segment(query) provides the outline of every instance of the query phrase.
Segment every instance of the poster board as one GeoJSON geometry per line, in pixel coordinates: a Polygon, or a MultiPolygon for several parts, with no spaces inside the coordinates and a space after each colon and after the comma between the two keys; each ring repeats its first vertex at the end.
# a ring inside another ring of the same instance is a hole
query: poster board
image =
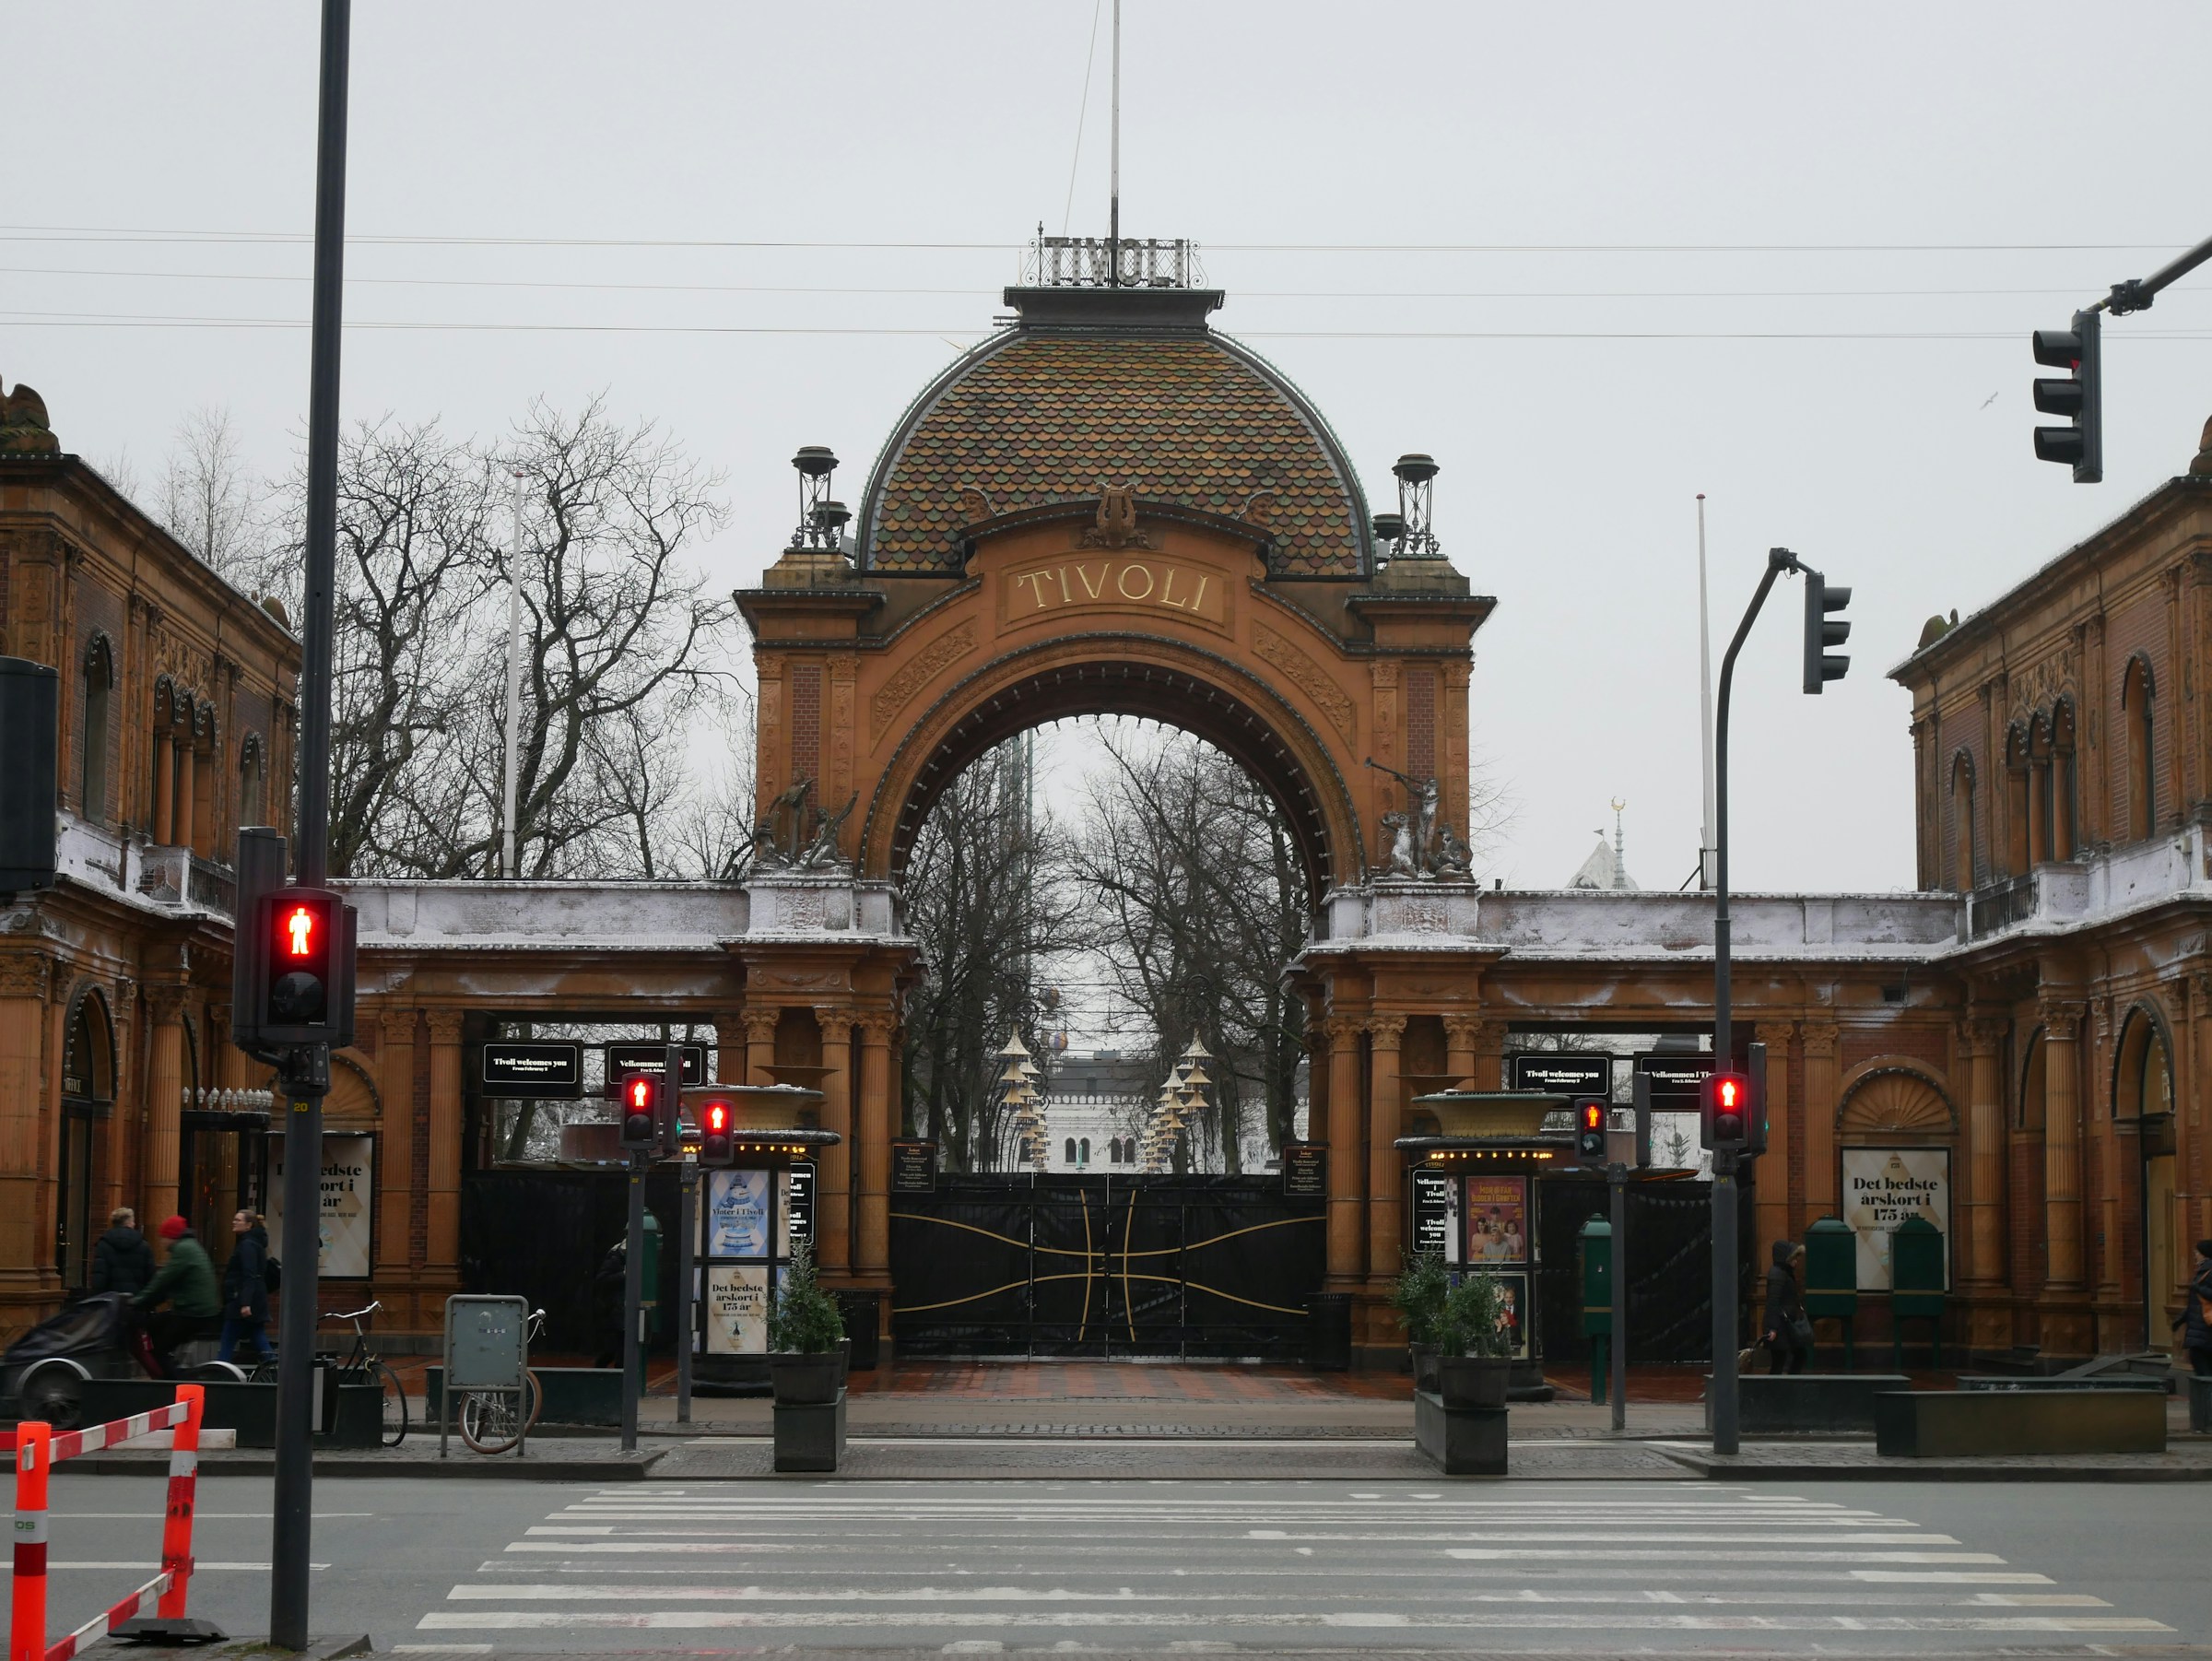
{"type": "Polygon", "coordinates": [[[706,1294],[703,1302],[706,1353],[716,1355],[765,1355],[767,1351],[767,1323],[771,1265],[764,1263],[711,1263],[706,1269],[706,1294]]]}
{"type": "Polygon", "coordinates": [[[1456,1199],[1458,1173],[1436,1167],[1419,1167],[1412,1172],[1414,1205],[1413,1251],[1435,1255],[1450,1265],[1459,1262],[1456,1199]]]}
{"type": "Polygon", "coordinates": [[[707,1172],[708,1182],[704,1217],[706,1238],[703,1255],[709,1260],[724,1258],[768,1258],[771,1236],[773,1184],[777,1173],[764,1169],[731,1169],[707,1172]]]}
{"type": "Polygon", "coordinates": [[[1910,1216],[1923,1216],[1944,1235],[1945,1290],[1949,1290],[1951,1278],[1950,1227],[1951,1223],[1950,1149],[1920,1147],[1916,1148],[1847,1148],[1841,1150],[1843,1216],[1857,1241],[1857,1286],[1862,1292],[1890,1290],[1892,1283],[1890,1253],[1893,1231],[1910,1216]]]}
{"type": "Polygon", "coordinates": [[[1532,1233],[1528,1213],[1528,1177],[1520,1175],[1470,1175],[1465,1178],[1464,1261],[1471,1267],[1528,1263],[1532,1233]]]}
{"type": "Polygon", "coordinates": [[[1512,1355],[1515,1359],[1525,1359],[1530,1355],[1529,1277],[1525,1272],[1505,1272],[1495,1275],[1504,1294],[1509,1331],[1512,1335],[1512,1355]]]}
{"type": "MultiPolygon", "coordinates": [[[[325,1280],[367,1280],[372,1273],[374,1239],[376,1137],[372,1134],[326,1133],[322,1139],[319,1276],[325,1280]]],[[[285,1162],[288,1139],[277,1133],[269,1138],[269,1178],[265,1218],[274,1253],[281,1261],[285,1162]]]]}

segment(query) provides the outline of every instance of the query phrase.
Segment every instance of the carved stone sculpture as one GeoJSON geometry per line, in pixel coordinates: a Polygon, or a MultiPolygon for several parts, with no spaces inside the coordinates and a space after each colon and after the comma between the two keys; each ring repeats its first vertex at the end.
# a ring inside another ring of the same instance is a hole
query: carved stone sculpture
{"type": "Polygon", "coordinates": [[[0,454],[57,454],[61,448],[49,425],[47,412],[41,398],[34,390],[18,383],[11,393],[0,383],[0,454]]]}

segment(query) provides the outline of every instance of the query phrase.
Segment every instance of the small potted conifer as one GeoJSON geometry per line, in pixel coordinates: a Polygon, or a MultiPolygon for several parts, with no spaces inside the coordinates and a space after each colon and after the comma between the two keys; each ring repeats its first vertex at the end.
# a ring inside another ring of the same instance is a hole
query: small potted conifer
{"type": "Polygon", "coordinates": [[[796,1245],[771,1306],[768,1324],[769,1370],[775,1402],[781,1406],[824,1405],[835,1402],[842,1379],[843,1323],[836,1302],[818,1287],[810,1247],[796,1245]]]}
{"type": "Polygon", "coordinates": [[[1444,1312],[1451,1286],[1440,1254],[1417,1252],[1406,1258],[1406,1266],[1391,1291],[1391,1303],[1399,1315],[1407,1338],[1416,1391],[1436,1392],[1439,1388],[1438,1365],[1444,1312]]]}
{"type": "Polygon", "coordinates": [[[1492,1274],[1477,1272],[1465,1275],[1445,1298],[1441,1331],[1438,1393],[1445,1408],[1505,1408],[1512,1359],[1511,1315],[1503,1286],[1492,1274]]]}

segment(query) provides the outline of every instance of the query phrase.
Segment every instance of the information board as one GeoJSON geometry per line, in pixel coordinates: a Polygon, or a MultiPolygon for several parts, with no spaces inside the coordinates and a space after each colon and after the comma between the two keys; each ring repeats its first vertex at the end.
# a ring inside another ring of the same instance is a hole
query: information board
{"type": "Polygon", "coordinates": [[[817,1183],[817,1168],[811,1161],[794,1160],[785,1172],[787,1237],[792,1244],[813,1244],[815,1238],[815,1200],[817,1183]]]}
{"type": "Polygon", "coordinates": [[[704,1304],[706,1352],[717,1355],[759,1355],[767,1353],[767,1329],[771,1266],[765,1263],[709,1264],[704,1304]]]}
{"type": "MultiPolygon", "coordinates": [[[[375,1203],[375,1136],[365,1134],[324,1134],[320,1178],[319,1274],[324,1279],[366,1279],[371,1275],[375,1203]]],[[[279,1134],[269,1140],[269,1194],[265,1210],[267,1230],[273,1242],[282,1241],[284,1175],[287,1144],[279,1134]]]]}
{"type": "Polygon", "coordinates": [[[890,1185],[893,1194],[934,1194],[936,1165],[936,1144],[922,1139],[900,1139],[892,1141],[890,1185]]]}
{"type": "Polygon", "coordinates": [[[1528,1180],[1525,1176],[1468,1175],[1465,1180],[1465,1262],[1472,1266],[1526,1263],[1529,1258],[1528,1180]]]}
{"type": "Polygon", "coordinates": [[[1287,1144],[1282,1150],[1283,1191],[1288,1197],[1323,1198],[1326,1196],[1326,1171],[1327,1150],[1325,1145],[1307,1144],[1287,1144]]]}
{"type": "Polygon", "coordinates": [[[479,1082],[482,1094],[494,1098],[555,1100],[574,1099],[582,1095],[582,1044],[576,1042],[534,1041],[501,1041],[484,1043],[479,1056],[479,1082]]]}
{"type": "Polygon", "coordinates": [[[1458,1262],[1455,1199],[1457,1184],[1456,1173],[1436,1168],[1421,1167],[1412,1172],[1414,1221],[1413,1250],[1437,1255],[1448,1262],[1458,1262]]]}
{"type": "Polygon", "coordinates": [[[705,1213],[706,1235],[705,1254],[708,1258],[767,1258],[770,1255],[773,1172],[760,1168],[709,1171],[705,1213]]]}
{"type": "Polygon", "coordinates": [[[1613,1055],[1606,1053],[1573,1052],[1524,1052],[1509,1055],[1510,1088],[1515,1090],[1545,1092],[1566,1095],[1598,1095],[1611,1097],[1613,1055]]]}
{"type": "MultiPolygon", "coordinates": [[[[610,1098],[618,1095],[621,1078],[626,1074],[641,1073],[658,1078],[665,1066],[665,1045],[653,1043],[626,1043],[606,1044],[603,1093],[610,1098]]],[[[680,1082],[685,1088],[707,1083],[704,1044],[687,1044],[680,1046],[680,1082]]]]}
{"type": "Polygon", "coordinates": [[[1637,1054],[1633,1059],[1634,1071],[1650,1078],[1650,1096],[1654,1106],[1696,1109],[1700,1104],[1704,1080],[1715,1071],[1714,1057],[1710,1054],[1649,1052],[1637,1054]]]}

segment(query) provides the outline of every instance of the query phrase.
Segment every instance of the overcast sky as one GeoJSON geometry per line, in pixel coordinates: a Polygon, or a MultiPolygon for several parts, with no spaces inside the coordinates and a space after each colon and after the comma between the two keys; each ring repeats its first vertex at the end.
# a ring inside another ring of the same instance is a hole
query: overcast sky
{"type": "MultiPolygon", "coordinates": [[[[1709,494],[1716,635],[1732,629],[1771,544],[1785,544],[1856,591],[1852,676],[1816,701],[1796,692],[1796,590],[1780,591],[1740,670],[1735,873],[1745,887],[1888,889],[1913,883],[1907,696],[1884,677],[1933,611],[1978,607],[2187,464],[2212,404],[2211,277],[2107,329],[2107,484],[2084,488],[2030,456],[2027,334],[2212,231],[2198,176],[2212,7],[2147,2],[2120,12],[2058,5],[1564,6],[1125,0],[1123,224],[1131,235],[1192,237],[1229,301],[1216,322],[1266,354],[1319,402],[1383,506],[1398,453],[1432,452],[1446,551],[1500,606],[1477,644],[1475,743],[1519,807],[1494,871],[1516,885],[1563,883],[1624,797],[1630,868],[1647,888],[1677,885],[1698,845],[1694,495],[1709,494]]],[[[848,501],[900,409],[939,366],[985,331],[1033,228],[1103,230],[1106,159],[1104,26],[1076,155],[1097,0],[780,6],[362,3],[354,18],[346,407],[494,432],[534,394],[654,418],[728,476],[732,527],[705,555],[719,579],[749,583],[780,547],[794,514],[795,446],[830,443],[848,501]]],[[[231,409],[258,467],[282,472],[305,410],[308,306],[317,8],[233,3],[11,7],[6,93],[13,155],[0,230],[0,376],[39,388],[65,447],[152,477],[182,417],[211,403],[231,409]]]]}

